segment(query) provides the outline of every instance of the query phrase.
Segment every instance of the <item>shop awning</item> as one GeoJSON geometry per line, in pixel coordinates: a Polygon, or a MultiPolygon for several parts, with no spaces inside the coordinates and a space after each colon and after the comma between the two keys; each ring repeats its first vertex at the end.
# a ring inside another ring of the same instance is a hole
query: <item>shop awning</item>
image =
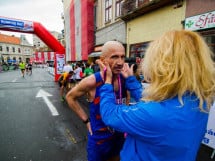
{"type": "Polygon", "coordinates": [[[99,57],[100,56],[102,52],[93,52],[87,57],[99,57]]]}

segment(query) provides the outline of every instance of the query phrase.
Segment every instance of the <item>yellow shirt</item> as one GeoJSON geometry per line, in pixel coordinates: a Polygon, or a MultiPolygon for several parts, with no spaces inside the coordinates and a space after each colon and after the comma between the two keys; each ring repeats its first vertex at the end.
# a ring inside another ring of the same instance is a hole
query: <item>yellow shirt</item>
{"type": "Polygon", "coordinates": [[[65,82],[68,77],[69,73],[67,72],[63,73],[62,73],[59,79],[59,81],[63,83],[64,82],[65,82]]]}
{"type": "Polygon", "coordinates": [[[24,63],[20,63],[19,66],[20,69],[25,69],[25,63],[23,62],[24,63]]]}

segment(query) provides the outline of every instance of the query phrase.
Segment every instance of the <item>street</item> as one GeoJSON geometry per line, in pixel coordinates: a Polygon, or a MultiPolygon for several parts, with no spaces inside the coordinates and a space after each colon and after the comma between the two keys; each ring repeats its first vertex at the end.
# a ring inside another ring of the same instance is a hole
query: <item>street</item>
{"type": "MultiPolygon", "coordinates": [[[[58,84],[54,81],[54,77],[47,72],[45,68],[33,68],[33,73],[31,76],[27,75],[23,78],[19,69],[18,70],[0,73],[0,141],[0,161],[10,161],[14,160],[21,161],[86,161],[86,128],[79,118],[75,115],[71,109],[69,109],[67,104],[60,102],[59,95],[59,89],[58,84]]],[[[82,101],[84,106],[87,106],[86,101],[82,101]]]]}

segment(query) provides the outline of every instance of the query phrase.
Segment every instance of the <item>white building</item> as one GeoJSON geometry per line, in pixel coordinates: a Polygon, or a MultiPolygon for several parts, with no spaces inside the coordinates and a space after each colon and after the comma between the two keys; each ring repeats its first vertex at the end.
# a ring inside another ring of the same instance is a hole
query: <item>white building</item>
{"type": "MultiPolygon", "coordinates": [[[[33,36],[33,46],[35,47],[35,51],[51,51],[51,50],[38,36],[34,35],[33,36]]],[[[56,31],[49,31],[58,41],[62,43],[63,36],[62,35],[62,34],[56,31]]]]}
{"type": "Polygon", "coordinates": [[[18,63],[21,60],[27,62],[29,61],[31,57],[33,57],[34,48],[28,41],[25,36],[26,35],[21,35],[20,38],[13,35],[9,35],[1,34],[0,32],[0,62],[14,63],[18,63]]]}

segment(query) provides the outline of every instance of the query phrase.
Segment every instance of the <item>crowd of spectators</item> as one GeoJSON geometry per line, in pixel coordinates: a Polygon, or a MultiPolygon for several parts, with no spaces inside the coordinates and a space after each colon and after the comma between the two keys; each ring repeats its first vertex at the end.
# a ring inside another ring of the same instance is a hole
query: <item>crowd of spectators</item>
{"type": "Polygon", "coordinates": [[[63,72],[60,77],[59,76],[58,82],[60,89],[60,98],[63,103],[65,100],[65,94],[72,88],[77,84],[84,78],[98,71],[99,71],[99,69],[98,65],[93,62],[89,63],[90,62],[81,62],[79,61],[75,62],[71,62],[67,61],[63,68],[63,72]]]}

